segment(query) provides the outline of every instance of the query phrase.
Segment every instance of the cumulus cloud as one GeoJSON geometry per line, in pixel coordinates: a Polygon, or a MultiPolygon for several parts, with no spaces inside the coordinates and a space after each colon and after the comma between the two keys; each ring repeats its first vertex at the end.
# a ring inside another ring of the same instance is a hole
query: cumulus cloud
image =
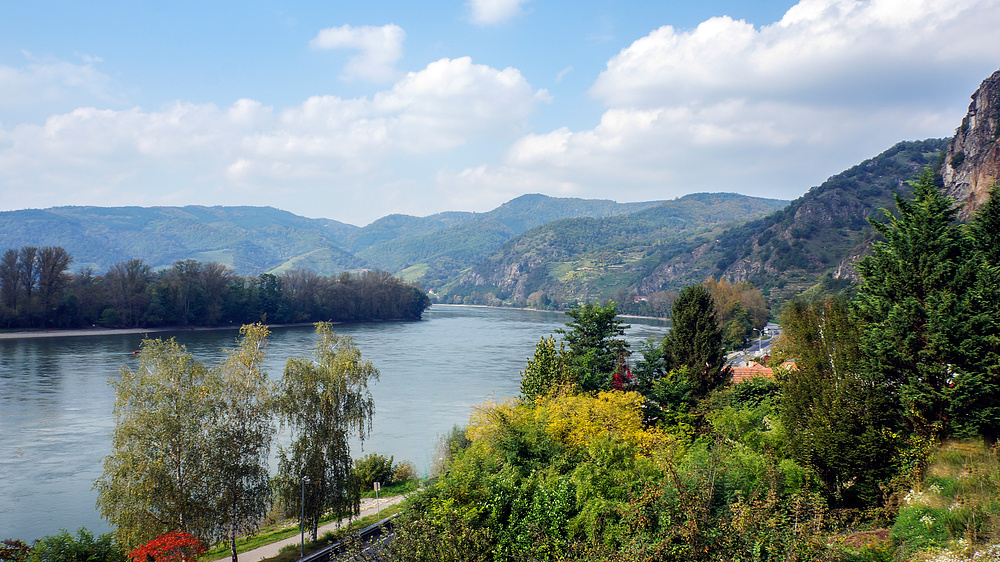
{"type": "Polygon", "coordinates": [[[486,187],[508,180],[545,187],[544,191],[596,197],[620,186],[624,199],[659,199],[696,191],[729,191],[792,198],[828,177],[903,140],[950,135],[961,119],[975,86],[995,69],[1000,56],[1000,43],[991,39],[1000,24],[1000,3],[996,0],[800,0],[780,21],[760,27],[726,17],[711,18],[690,31],[663,26],[640,38],[614,56],[591,88],[591,94],[607,106],[595,128],[575,131],[566,128],[524,136],[513,144],[501,164],[457,172],[451,181],[480,179],[486,187]]]}
{"type": "Polygon", "coordinates": [[[527,0],[471,0],[467,3],[471,13],[471,18],[473,22],[481,25],[490,25],[502,23],[509,20],[514,17],[523,13],[523,5],[527,3],[527,0]]]}
{"type": "Polygon", "coordinates": [[[360,51],[357,55],[351,57],[342,75],[346,79],[360,79],[375,82],[386,82],[394,80],[398,75],[395,65],[402,56],[402,47],[406,34],[402,28],[392,23],[379,27],[369,26],[353,27],[349,25],[322,29],[315,38],[310,41],[310,46],[315,49],[350,49],[360,51]]]}
{"type": "MultiPolygon", "coordinates": [[[[437,60],[418,72],[410,72],[390,88],[370,97],[346,99],[334,96],[313,96],[296,106],[278,110],[244,98],[225,108],[210,104],[176,103],[154,111],[83,108],[48,118],[43,125],[24,124],[0,131],[0,198],[8,210],[51,201],[80,204],[111,200],[124,204],[223,203],[237,200],[247,204],[275,205],[311,216],[344,217],[340,205],[363,209],[364,201],[405,199],[402,210],[413,212],[412,202],[423,198],[395,173],[399,164],[473,144],[513,138],[524,133],[527,119],[548,94],[533,89],[516,69],[495,69],[463,58],[437,60]],[[61,193],[46,200],[39,195],[61,193]]],[[[368,221],[385,214],[381,207],[363,218],[368,221]]]]}

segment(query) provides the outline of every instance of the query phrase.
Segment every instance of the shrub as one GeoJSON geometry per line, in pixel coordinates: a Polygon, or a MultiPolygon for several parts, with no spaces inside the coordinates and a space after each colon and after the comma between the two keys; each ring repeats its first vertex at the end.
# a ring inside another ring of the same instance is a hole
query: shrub
{"type": "Polygon", "coordinates": [[[75,537],[64,529],[58,534],[45,537],[36,542],[26,560],[30,562],[88,562],[95,560],[110,562],[125,562],[125,555],[116,544],[111,534],[104,534],[96,538],[93,534],[85,528],[80,528],[75,537]]]}
{"type": "Polygon", "coordinates": [[[356,461],[354,471],[360,482],[362,489],[372,489],[373,483],[378,482],[388,486],[393,480],[393,457],[387,457],[383,455],[375,453],[371,453],[356,461]]]}
{"type": "Polygon", "coordinates": [[[417,473],[416,469],[412,463],[408,461],[403,461],[396,464],[393,468],[393,479],[394,483],[402,483],[417,479],[417,473]]]}

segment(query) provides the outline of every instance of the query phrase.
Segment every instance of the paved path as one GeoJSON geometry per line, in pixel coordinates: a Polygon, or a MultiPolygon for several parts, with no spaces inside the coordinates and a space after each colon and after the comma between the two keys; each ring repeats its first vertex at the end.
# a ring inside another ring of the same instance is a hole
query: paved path
{"type": "MultiPolygon", "coordinates": [[[[241,562],[258,562],[264,559],[276,556],[282,548],[291,544],[300,545],[300,534],[296,536],[276,542],[239,554],[237,559],[241,562]]],[[[399,495],[386,498],[380,498],[377,506],[374,498],[361,498],[360,515],[355,518],[376,514],[378,510],[400,502],[404,499],[405,495],[399,495]]],[[[343,519],[339,521],[330,522],[319,527],[318,536],[322,537],[325,532],[336,530],[339,525],[346,525],[350,519],[343,519]]],[[[229,560],[232,558],[227,555],[223,560],[229,560]]],[[[307,539],[310,533],[307,528],[307,539]]]]}

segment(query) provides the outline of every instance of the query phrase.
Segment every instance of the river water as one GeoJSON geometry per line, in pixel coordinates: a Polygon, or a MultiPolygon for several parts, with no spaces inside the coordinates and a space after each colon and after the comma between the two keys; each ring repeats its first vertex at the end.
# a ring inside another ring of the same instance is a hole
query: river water
{"type": "MultiPolygon", "coordinates": [[[[143,335],[115,334],[111,335],[0,340],[0,537],[29,541],[67,529],[74,532],[83,525],[96,534],[110,530],[95,509],[96,493],[91,486],[102,470],[102,458],[109,453],[114,393],[107,381],[118,377],[121,365],[137,366],[131,351],[138,349],[143,335]]],[[[362,446],[351,446],[356,458],[373,451],[394,457],[396,461],[409,460],[424,474],[432,464],[438,439],[456,424],[465,425],[474,405],[518,395],[520,373],[539,339],[564,326],[569,317],[553,312],[438,305],[431,308],[419,322],[387,322],[337,325],[336,332],[353,337],[364,358],[372,361],[382,375],[372,387],[376,410],[372,433],[362,446]]],[[[311,356],[316,340],[312,327],[274,328],[268,348],[267,372],[271,378],[279,379],[288,357],[311,356]]],[[[215,364],[222,356],[220,349],[234,346],[236,330],[161,332],[151,337],[174,337],[205,364],[215,364]]],[[[629,319],[628,338],[635,352],[641,340],[665,335],[668,326],[659,320],[629,319]]]]}

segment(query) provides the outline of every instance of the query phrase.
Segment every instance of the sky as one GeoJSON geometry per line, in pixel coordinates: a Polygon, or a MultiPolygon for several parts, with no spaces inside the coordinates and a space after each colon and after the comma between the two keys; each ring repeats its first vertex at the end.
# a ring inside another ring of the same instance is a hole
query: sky
{"type": "Polygon", "coordinates": [[[902,141],[951,136],[969,107],[969,96],[1000,64],[1000,0],[609,1],[481,0],[428,2],[216,0],[194,2],[35,0],[0,2],[0,211],[58,206],[255,205],[362,226],[390,213],[424,215],[453,210],[484,212],[525,193],[631,201],[663,200],[697,192],[733,192],[792,200],[829,177],[902,141]]]}

